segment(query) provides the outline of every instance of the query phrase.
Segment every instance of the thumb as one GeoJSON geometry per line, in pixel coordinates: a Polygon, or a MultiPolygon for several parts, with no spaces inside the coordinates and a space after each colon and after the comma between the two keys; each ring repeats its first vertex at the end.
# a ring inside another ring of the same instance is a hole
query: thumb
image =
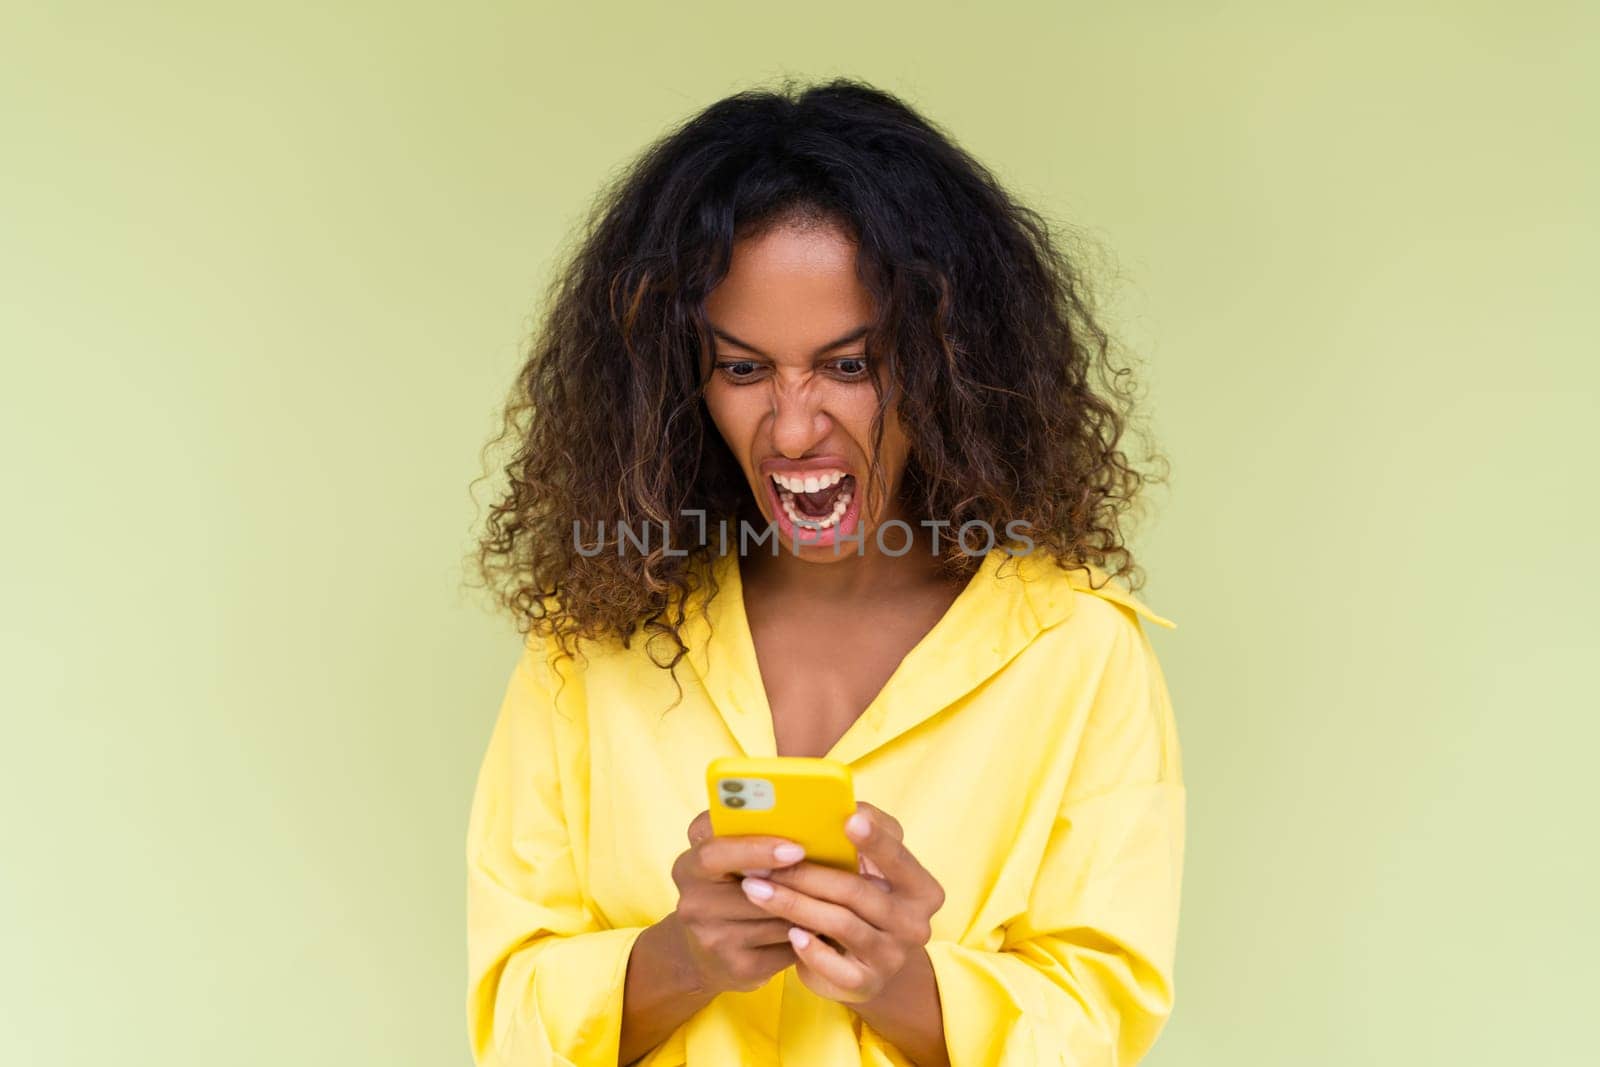
{"type": "Polygon", "coordinates": [[[874,863],[872,859],[864,854],[860,854],[858,866],[860,874],[877,884],[879,888],[887,890],[890,886],[881,869],[874,863]]]}

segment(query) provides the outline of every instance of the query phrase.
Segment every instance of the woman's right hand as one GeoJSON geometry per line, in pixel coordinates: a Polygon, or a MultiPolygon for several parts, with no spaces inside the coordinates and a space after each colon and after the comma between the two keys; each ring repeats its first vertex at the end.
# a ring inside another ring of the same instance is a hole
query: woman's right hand
{"type": "Polygon", "coordinates": [[[798,852],[801,847],[778,837],[759,835],[713,836],[708,809],[697,815],[688,828],[689,848],[678,856],[671,871],[680,896],[673,916],[682,932],[688,956],[706,992],[751,991],[760,988],[775,974],[797,961],[787,935],[791,924],[768,913],[749,900],[740,885],[743,875],[763,875],[798,862],[804,855],[777,851],[785,846],[798,852]]]}

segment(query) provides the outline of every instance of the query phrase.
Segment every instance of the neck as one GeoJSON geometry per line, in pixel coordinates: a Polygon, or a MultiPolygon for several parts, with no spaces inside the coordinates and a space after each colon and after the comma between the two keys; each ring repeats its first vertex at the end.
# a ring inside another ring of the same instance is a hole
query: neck
{"type": "MultiPolygon", "coordinates": [[[[915,538],[906,552],[895,556],[878,551],[875,533],[869,530],[859,553],[853,543],[841,548],[837,560],[826,554],[818,561],[807,561],[781,545],[776,557],[762,550],[740,558],[741,578],[746,587],[755,585],[766,594],[837,602],[870,599],[942,581],[940,558],[933,553],[932,532],[919,524],[910,525],[915,538]]],[[[886,542],[897,549],[904,537],[897,528],[884,537],[886,542]]]]}

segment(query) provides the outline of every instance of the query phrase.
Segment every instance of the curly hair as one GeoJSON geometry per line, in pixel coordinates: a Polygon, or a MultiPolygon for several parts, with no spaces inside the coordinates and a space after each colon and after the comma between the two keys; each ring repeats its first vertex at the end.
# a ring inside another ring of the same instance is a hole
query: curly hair
{"type": "MultiPolygon", "coordinates": [[[[866,347],[884,358],[910,451],[901,489],[907,513],[953,524],[1028,522],[1035,545],[1068,569],[1090,564],[1143,584],[1124,538],[1124,523],[1143,485],[1165,477],[1135,468],[1120,446],[1133,421],[1135,390],[1128,368],[1115,365],[1083,273],[1038,213],[1014,200],[987,169],[906,103],[859,80],[842,78],[806,87],[743,91],[716,102],[663,135],[603,190],[548,292],[546,311],[485,454],[509,440],[515,447],[501,469],[508,478],[475,545],[475,572],[524,631],[550,637],[569,656],[580,639],[667,641],[667,654],[653,661],[671,670],[688,650],[679,635],[689,595],[708,579],[714,525],[761,517],[748,483],[703,403],[702,356],[713,348],[703,302],[728,270],[735,241],[787,222],[822,220],[840,226],[857,245],[858,270],[876,306],[866,347]],[[645,527],[663,531],[662,544],[627,545],[620,533],[645,527]],[[599,548],[577,544],[579,527],[601,529],[599,548]]],[[[941,562],[949,574],[970,575],[980,561],[951,543],[941,562]]],[[[874,458],[889,394],[878,386],[874,458]]]]}

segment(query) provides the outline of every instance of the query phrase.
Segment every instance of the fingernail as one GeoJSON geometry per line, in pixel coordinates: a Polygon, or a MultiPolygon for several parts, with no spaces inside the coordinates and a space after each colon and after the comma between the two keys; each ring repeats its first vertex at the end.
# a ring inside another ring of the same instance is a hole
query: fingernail
{"type": "Polygon", "coordinates": [[[747,878],[742,881],[742,887],[748,896],[755,900],[764,901],[770,899],[773,895],[774,890],[771,884],[755,879],[747,878]]]}
{"type": "Polygon", "coordinates": [[[846,825],[847,830],[857,839],[866,837],[870,828],[870,822],[864,813],[857,812],[848,819],[846,825]]]}
{"type": "Polygon", "coordinates": [[[805,851],[800,845],[792,843],[786,843],[777,846],[774,850],[774,856],[777,861],[786,864],[796,862],[804,857],[805,851]]]}
{"type": "Polygon", "coordinates": [[[799,949],[804,949],[810,943],[811,937],[807,932],[797,927],[791,927],[788,933],[789,938],[794,946],[799,949]]]}

